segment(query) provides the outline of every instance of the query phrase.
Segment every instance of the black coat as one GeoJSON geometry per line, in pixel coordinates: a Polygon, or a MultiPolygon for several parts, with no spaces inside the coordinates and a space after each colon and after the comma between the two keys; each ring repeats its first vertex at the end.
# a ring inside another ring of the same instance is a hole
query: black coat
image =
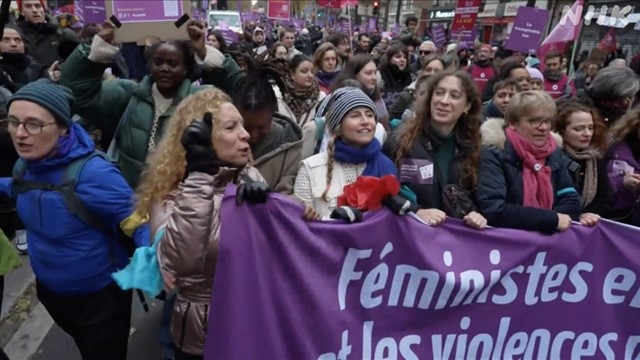
{"type": "MultiPolygon", "coordinates": [[[[599,159],[597,162],[597,191],[594,200],[583,209],[583,213],[588,212],[600,215],[602,217],[609,217],[613,208],[615,203],[614,196],[614,192],[609,179],[607,169],[607,159],[599,159]]],[[[580,195],[582,192],[584,181],[584,173],[585,165],[584,161],[571,160],[568,167],[576,189],[580,195]]]]}
{"type": "MultiPolygon", "coordinates": [[[[470,144],[457,141],[455,153],[447,175],[447,184],[440,184],[439,177],[434,174],[432,184],[423,184],[407,181],[403,181],[400,168],[398,169],[400,184],[406,186],[416,195],[418,205],[423,209],[436,208],[446,211],[442,204],[442,198],[443,186],[453,184],[463,188],[462,179],[464,175],[464,167],[466,159],[470,151],[470,144]]],[[[423,132],[419,133],[403,159],[410,159],[427,160],[434,165],[434,169],[438,164],[435,158],[435,149],[438,145],[435,139],[431,139],[423,132]]],[[[402,126],[390,135],[385,142],[383,146],[383,153],[393,161],[395,162],[399,144],[397,140],[398,135],[402,128],[402,126]]],[[[467,212],[474,211],[476,208],[469,208],[467,212]]],[[[464,189],[471,193],[470,189],[464,189]]],[[[447,215],[454,216],[452,213],[447,215]]]]}
{"type": "Polygon", "coordinates": [[[546,165],[551,168],[551,181],[554,193],[553,209],[549,210],[523,206],[524,196],[524,188],[522,176],[523,163],[509,142],[505,141],[502,148],[494,146],[486,146],[482,151],[478,177],[479,184],[476,194],[476,203],[482,215],[488,220],[488,224],[492,226],[534,231],[539,231],[549,234],[556,232],[558,221],[558,213],[566,214],[575,219],[581,214],[580,194],[575,190],[573,180],[568,169],[570,160],[559,148],[547,158],[546,165]]]}

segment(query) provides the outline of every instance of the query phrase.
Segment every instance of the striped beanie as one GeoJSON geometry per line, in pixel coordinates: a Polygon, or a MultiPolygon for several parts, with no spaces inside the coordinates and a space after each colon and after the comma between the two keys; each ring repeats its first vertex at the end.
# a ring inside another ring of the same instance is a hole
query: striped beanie
{"type": "Polygon", "coordinates": [[[374,114],[374,118],[377,118],[377,113],[375,104],[368,95],[367,95],[360,89],[353,87],[345,87],[338,89],[331,94],[329,100],[325,103],[325,107],[319,107],[318,112],[322,115],[326,113],[326,123],[330,131],[334,133],[340,126],[344,117],[351,111],[360,107],[365,107],[371,110],[374,114]]]}
{"type": "Polygon", "coordinates": [[[52,114],[61,124],[69,126],[72,122],[72,109],[75,102],[71,90],[48,79],[41,79],[34,82],[29,83],[12,95],[7,104],[7,109],[9,109],[13,101],[20,100],[31,102],[36,104],[44,108],[52,114]]]}

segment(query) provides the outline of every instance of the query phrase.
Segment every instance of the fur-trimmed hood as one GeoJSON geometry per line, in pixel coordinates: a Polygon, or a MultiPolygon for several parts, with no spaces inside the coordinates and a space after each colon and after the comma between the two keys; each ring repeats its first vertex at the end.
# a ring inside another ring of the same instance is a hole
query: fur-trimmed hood
{"type": "MultiPolygon", "coordinates": [[[[500,118],[488,118],[481,126],[480,130],[481,132],[482,144],[489,146],[494,146],[500,149],[504,149],[504,145],[506,141],[506,135],[504,130],[506,126],[504,119],[500,118]]],[[[558,133],[550,132],[556,141],[558,148],[561,148],[563,143],[562,138],[558,133]]]]}

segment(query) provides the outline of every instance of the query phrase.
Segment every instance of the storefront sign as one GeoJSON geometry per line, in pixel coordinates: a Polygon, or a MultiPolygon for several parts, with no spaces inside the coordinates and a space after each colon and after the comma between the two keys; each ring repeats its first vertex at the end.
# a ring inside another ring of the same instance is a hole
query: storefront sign
{"type": "Polygon", "coordinates": [[[498,7],[499,3],[486,3],[482,11],[478,13],[478,18],[486,18],[495,17],[498,7]]]}
{"type": "Polygon", "coordinates": [[[431,10],[430,13],[430,19],[435,19],[439,20],[444,19],[452,19],[455,15],[455,10],[431,10]]]}

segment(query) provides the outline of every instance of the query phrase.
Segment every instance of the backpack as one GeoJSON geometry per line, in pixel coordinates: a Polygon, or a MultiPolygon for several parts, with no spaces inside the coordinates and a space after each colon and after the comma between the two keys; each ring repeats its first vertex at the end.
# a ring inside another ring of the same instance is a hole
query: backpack
{"type": "MultiPolygon", "coordinates": [[[[100,217],[87,208],[75,191],[81,172],[88,161],[96,157],[99,157],[111,163],[111,159],[103,152],[96,150],[94,152],[83,157],[79,158],[68,164],[64,171],[62,183],[58,184],[45,183],[34,181],[25,181],[24,178],[27,168],[27,162],[20,157],[14,166],[12,176],[13,181],[12,196],[15,202],[17,199],[18,194],[32,190],[54,191],[60,193],[69,213],[78,218],[83,222],[100,231],[112,237],[115,235],[118,242],[126,251],[129,258],[133,256],[136,246],[132,238],[126,235],[119,229],[115,230],[105,225],[100,217]]],[[[137,290],[141,302],[145,311],[149,311],[148,305],[141,290],[137,290]]],[[[112,262],[118,266],[115,250],[113,247],[111,251],[112,262]]]]}

